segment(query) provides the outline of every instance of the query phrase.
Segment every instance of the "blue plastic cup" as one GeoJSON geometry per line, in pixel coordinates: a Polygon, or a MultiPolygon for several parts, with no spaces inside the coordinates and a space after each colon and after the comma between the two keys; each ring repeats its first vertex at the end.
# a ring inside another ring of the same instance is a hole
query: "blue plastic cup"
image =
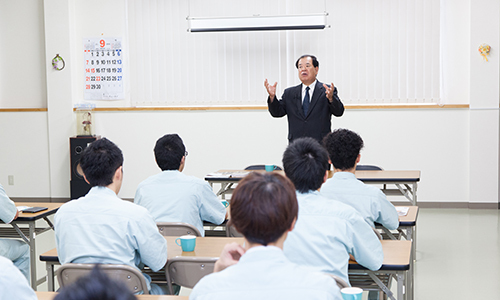
{"type": "Polygon", "coordinates": [[[176,239],[175,242],[178,246],[181,246],[183,252],[190,252],[194,251],[196,243],[196,236],[190,235],[185,235],[176,239]],[[178,242],[180,239],[180,245],[179,242],[178,242]]]}
{"type": "Polygon", "coordinates": [[[271,172],[274,171],[275,167],[274,165],[265,165],[265,169],[267,172],[271,172]]]}
{"type": "Polygon", "coordinates": [[[347,287],[349,288],[345,288],[341,289],[342,298],[345,300],[361,300],[363,291],[361,288],[353,287],[347,287]]]}

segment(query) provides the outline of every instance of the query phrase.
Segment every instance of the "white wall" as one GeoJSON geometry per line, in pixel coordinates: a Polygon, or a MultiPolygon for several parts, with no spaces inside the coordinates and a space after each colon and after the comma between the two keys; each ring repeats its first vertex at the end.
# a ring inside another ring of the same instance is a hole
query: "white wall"
{"type": "MultiPolygon", "coordinates": [[[[159,170],[154,161],[153,148],[157,139],[167,133],[178,133],[183,139],[189,153],[185,173],[202,178],[207,173],[222,169],[238,169],[250,164],[266,163],[281,164],[281,156],[287,144],[287,123],[285,118],[273,119],[266,111],[180,111],[138,112],[95,112],[96,132],[115,142],[124,152],[124,183],[119,196],[132,199],[138,183],[159,170]]],[[[364,138],[365,148],[362,153],[361,164],[378,164],[388,170],[422,170],[422,177],[418,191],[419,201],[468,202],[469,158],[469,111],[465,109],[431,109],[427,110],[346,110],[344,117],[333,119],[334,127],[349,128],[357,132],[364,138]]],[[[0,113],[0,128],[16,127],[15,131],[2,130],[0,136],[9,146],[1,148],[0,165],[0,181],[12,197],[69,197],[69,138],[59,148],[59,160],[67,162],[68,168],[52,175],[53,184],[60,187],[58,191],[50,193],[49,178],[46,113],[0,113]],[[7,175],[15,175],[15,186],[7,185],[7,175]]]]}

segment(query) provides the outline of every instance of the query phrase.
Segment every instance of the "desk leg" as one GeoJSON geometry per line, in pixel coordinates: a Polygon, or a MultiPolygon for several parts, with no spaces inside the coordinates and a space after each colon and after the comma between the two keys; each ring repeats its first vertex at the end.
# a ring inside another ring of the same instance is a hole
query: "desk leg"
{"type": "Polygon", "coordinates": [[[406,276],[405,276],[399,272],[396,274],[397,282],[397,299],[400,300],[406,299],[405,296],[404,292],[406,280],[406,276]]]}
{"type": "Polygon", "coordinates": [[[36,292],[37,288],[37,283],[36,262],[36,258],[35,237],[35,222],[30,222],[29,225],[29,236],[28,236],[30,252],[30,265],[31,285],[32,287],[36,292]]]}
{"type": "Polygon", "coordinates": [[[54,273],[54,264],[50,263],[51,262],[46,262],[47,279],[48,291],[52,291],[51,292],[55,291],[55,287],[54,280],[55,282],[54,273]]]}

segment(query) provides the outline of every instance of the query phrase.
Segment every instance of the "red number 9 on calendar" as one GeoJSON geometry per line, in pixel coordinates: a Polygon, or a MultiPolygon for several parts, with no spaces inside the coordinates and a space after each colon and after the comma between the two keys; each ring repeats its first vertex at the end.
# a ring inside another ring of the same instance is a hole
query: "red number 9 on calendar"
{"type": "Polygon", "coordinates": [[[100,43],[100,47],[103,48],[105,45],[105,40],[101,39],[99,43],[100,43]]]}

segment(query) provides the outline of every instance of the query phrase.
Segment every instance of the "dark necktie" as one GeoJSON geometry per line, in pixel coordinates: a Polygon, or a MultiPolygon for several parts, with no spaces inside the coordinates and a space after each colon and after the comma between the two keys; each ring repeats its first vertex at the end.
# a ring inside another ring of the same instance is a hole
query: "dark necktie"
{"type": "Polygon", "coordinates": [[[310,102],[309,89],[311,88],[307,87],[306,88],[306,94],[305,92],[304,100],[302,106],[304,112],[304,116],[307,116],[307,114],[309,107],[310,102]]]}

